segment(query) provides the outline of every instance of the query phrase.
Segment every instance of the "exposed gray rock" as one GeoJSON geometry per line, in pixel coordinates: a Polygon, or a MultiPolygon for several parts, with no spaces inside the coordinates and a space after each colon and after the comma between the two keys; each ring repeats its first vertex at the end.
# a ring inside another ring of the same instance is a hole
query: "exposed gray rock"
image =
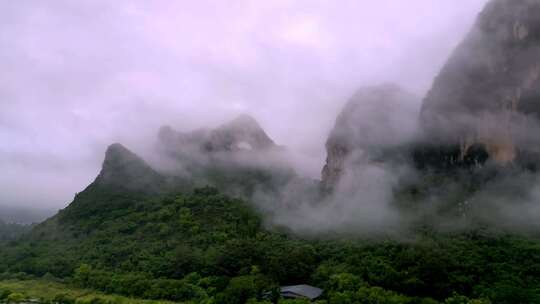
{"type": "Polygon", "coordinates": [[[394,84],[386,84],[361,89],[350,99],[337,119],[334,127],[326,143],[327,155],[327,160],[322,173],[322,186],[324,190],[330,190],[336,186],[347,167],[354,167],[354,162],[377,161],[384,151],[399,146],[408,141],[414,136],[417,124],[419,99],[394,84]]]}
{"type": "Polygon", "coordinates": [[[458,146],[460,151],[457,162],[463,161],[474,147],[482,146],[494,162],[501,164],[512,163],[523,150],[540,150],[540,143],[537,132],[540,107],[540,0],[492,0],[480,14],[473,28],[464,41],[459,45],[441,71],[424,101],[421,112],[421,125],[428,141],[458,146]]]}

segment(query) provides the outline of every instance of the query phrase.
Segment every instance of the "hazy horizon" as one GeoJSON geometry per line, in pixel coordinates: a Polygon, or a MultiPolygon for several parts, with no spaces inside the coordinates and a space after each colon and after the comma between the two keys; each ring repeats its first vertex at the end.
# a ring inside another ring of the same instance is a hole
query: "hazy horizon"
{"type": "Polygon", "coordinates": [[[317,178],[325,158],[324,143],[337,115],[350,96],[360,87],[393,81],[423,98],[442,65],[470,28],[486,0],[473,0],[463,3],[449,0],[379,1],[375,3],[364,1],[272,1],[264,2],[236,1],[231,2],[211,1],[155,2],[133,1],[55,1],[37,1],[0,3],[0,71],[0,163],[5,172],[0,179],[0,205],[36,208],[64,208],[72,199],[74,194],[83,190],[98,174],[106,146],[119,141],[142,155],[153,142],[159,127],[166,124],[183,131],[218,125],[243,113],[252,114],[275,142],[305,156],[306,162],[314,165],[305,173],[317,178]]]}

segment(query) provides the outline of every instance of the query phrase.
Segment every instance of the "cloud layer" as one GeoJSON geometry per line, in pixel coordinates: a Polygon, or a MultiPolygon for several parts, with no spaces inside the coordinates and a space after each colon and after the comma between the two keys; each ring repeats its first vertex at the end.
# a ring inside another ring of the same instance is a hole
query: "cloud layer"
{"type": "Polygon", "coordinates": [[[245,111],[254,116],[276,142],[287,145],[314,164],[307,174],[316,175],[322,166],[324,143],[337,114],[350,95],[360,86],[386,82],[396,82],[422,96],[445,60],[470,27],[486,0],[470,0],[465,3],[449,0],[373,1],[206,1],[48,1],[6,1],[0,4],[0,145],[0,167],[4,170],[0,180],[0,205],[63,207],[97,175],[104,150],[109,143],[120,141],[139,153],[152,145],[159,125],[168,124],[182,131],[208,125],[215,126],[245,111]]]}

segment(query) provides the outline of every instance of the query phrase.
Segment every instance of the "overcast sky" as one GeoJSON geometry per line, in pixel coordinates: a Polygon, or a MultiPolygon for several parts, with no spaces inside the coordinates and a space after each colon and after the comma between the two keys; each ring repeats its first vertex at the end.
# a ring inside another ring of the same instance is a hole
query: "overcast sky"
{"type": "Polygon", "coordinates": [[[180,130],[217,125],[241,113],[249,113],[257,119],[275,141],[307,155],[322,165],[326,137],[341,107],[358,87],[384,82],[396,82],[420,96],[424,95],[442,64],[469,29],[486,0],[389,0],[367,1],[327,0],[209,1],[69,0],[0,1],[0,180],[0,205],[11,205],[62,208],[98,174],[107,144],[118,141],[137,152],[152,144],[152,139],[160,125],[168,124],[180,130]]]}

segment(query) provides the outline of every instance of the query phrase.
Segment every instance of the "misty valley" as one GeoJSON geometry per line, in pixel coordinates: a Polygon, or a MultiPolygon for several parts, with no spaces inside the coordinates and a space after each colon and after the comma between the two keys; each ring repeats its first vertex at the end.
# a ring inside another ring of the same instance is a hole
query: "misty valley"
{"type": "MultiPolygon", "coordinates": [[[[356,87],[350,97],[343,99],[337,117],[330,111],[322,111],[332,125],[324,137],[322,165],[269,135],[267,125],[291,132],[302,123],[270,114],[263,100],[251,112],[235,102],[233,115],[212,124],[201,119],[194,129],[188,117],[225,108],[197,106],[177,121],[152,115],[151,106],[122,106],[119,117],[113,105],[98,114],[113,117],[114,124],[92,122],[92,134],[116,124],[130,127],[130,136],[116,136],[108,143],[90,138],[86,156],[59,158],[60,152],[42,153],[8,131],[14,123],[0,112],[0,133],[10,145],[0,147],[0,164],[5,165],[6,178],[0,178],[0,304],[125,304],[129,303],[278,304],[520,304],[540,302],[540,0],[478,0],[484,6],[464,38],[436,68],[437,74],[424,95],[394,81],[379,81],[356,87]],[[59,210],[31,198],[32,191],[55,194],[72,183],[78,176],[41,175],[43,171],[59,172],[82,161],[87,166],[98,153],[101,166],[97,177],[59,210]],[[130,116],[139,111],[161,126],[149,130],[130,116]],[[15,166],[25,167],[23,184],[16,184],[15,166]],[[25,159],[22,151],[30,150],[31,159],[25,159]],[[29,204],[16,205],[26,198],[29,204]]],[[[210,66],[191,76],[226,74],[225,79],[264,91],[267,85],[235,78],[234,72],[223,70],[216,51],[197,54],[194,61],[212,58],[210,66]]],[[[143,72],[124,77],[118,98],[128,90],[148,90],[167,100],[152,88],[167,80],[143,72]]],[[[326,37],[322,30],[308,40],[313,19],[309,19],[277,40],[307,43],[295,50],[308,50],[326,37]]],[[[161,52],[144,54],[145,60],[173,60],[169,51],[182,52],[171,42],[164,43],[158,39],[168,27],[166,21],[151,25],[151,45],[158,44],[161,52]]],[[[89,113],[83,105],[70,111],[77,119],[50,123],[67,130],[82,130],[89,113]]],[[[123,7],[122,12],[142,22],[123,34],[146,30],[145,10],[134,4],[123,7]]],[[[48,19],[44,11],[20,7],[24,15],[14,14],[9,24],[24,17],[38,25],[48,19]]],[[[233,57],[238,73],[257,62],[252,52],[233,57]]],[[[62,13],[87,19],[85,4],[62,4],[62,13]]],[[[43,85],[56,96],[75,94],[79,88],[47,84],[43,85]]],[[[220,95],[232,92],[238,99],[243,94],[214,79],[214,88],[220,95]]],[[[96,1],[97,18],[110,18],[109,5],[96,1]]],[[[259,4],[231,1],[255,15],[259,4]]],[[[183,42],[189,45],[206,44],[203,34],[183,42]]],[[[11,82],[0,71],[0,101],[4,98],[2,86],[11,82]]],[[[223,22],[205,5],[202,15],[217,17],[211,22],[223,22]]],[[[308,101],[303,100],[302,112],[314,111],[308,101]]],[[[223,47],[216,43],[211,47],[242,48],[233,41],[223,47]]],[[[46,142],[54,149],[60,149],[52,135],[46,142]]],[[[209,30],[189,18],[201,34],[209,30]]],[[[76,75],[66,66],[60,65],[59,72],[76,75]]],[[[270,49],[258,35],[248,37],[270,49]]],[[[20,4],[0,4],[15,12],[20,4]]],[[[312,85],[299,91],[325,90],[312,85]]],[[[324,56],[334,56],[330,48],[324,48],[324,56]]],[[[190,103],[202,102],[202,96],[194,96],[190,103]]],[[[168,14],[156,6],[151,13],[168,14]]],[[[293,89],[295,81],[281,80],[293,89]]],[[[86,64],[87,74],[98,73],[86,64]]],[[[80,143],[70,135],[65,136],[76,145],[80,143]]],[[[58,51],[68,59],[73,53],[58,51]]],[[[92,59],[81,55],[77,62],[92,59]]],[[[244,23],[264,17],[242,19],[244,23]]],[[[278,108],[287,109],[286,100],[278,108]]],[[[225,31],[233,37],[232,27],[225,31]]],[[[118,39],[113,35],[107,45],[118,39]]],[[[188,90],[196,90],[195,81],[188,90]]],[[[279,52],[271,56],[288,56],[279,52]]]]}

